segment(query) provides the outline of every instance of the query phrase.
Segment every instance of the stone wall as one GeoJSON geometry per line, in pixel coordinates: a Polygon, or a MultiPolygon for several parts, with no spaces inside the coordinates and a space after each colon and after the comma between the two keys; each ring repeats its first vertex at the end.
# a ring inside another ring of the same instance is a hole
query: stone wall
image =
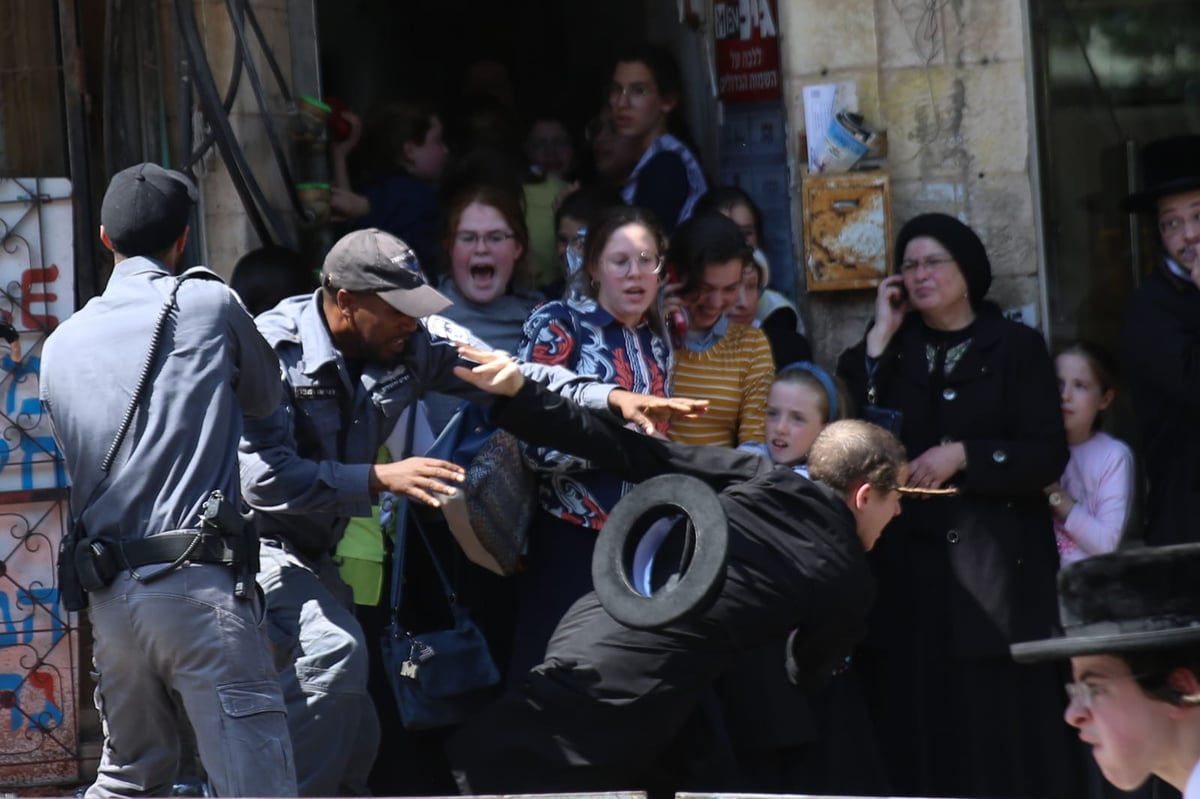
{"type": "MultiPolygon", "coordinates": [[[[1035,208],[1036,187],[1030,167],[1035,145],[1022,0],[798,0],[779,2],[785,96],[789,109],[793,163],[805,163],[797,145],[804,130],[802,90],[805,85],[851,80],[857,82],[859,109],[873,127],[886,130],[889,150],[886,165],[892,180],[892,210],[894,230],[918,212],[941,211],[958,216],[980,234],[991,256],[995,277],[989,296],[1006,308],[1031,303],[1040,307],[1039,248],[1035,208]]],[[[810,293],[807,302],[810,333],[819,360],[830,364],[844,348],[860,338],[872,313],[872,292],[810,293]]],[[[794,202],[799,205],[798,173],[795,169],[794,202]]]]}
{"type": "MultiPolygon", "coordinates": [[[[200,177],[204,231],[197,231],[205,240],[207,265],[227,278],[240,255],[262,245],[249,220],[224,163],[214,147],[203,163],[203,173],[200,177]]],[[[266,133],[261,112],[244,71],[236,97],[228,116],[235,134],[255,175],[290,236],[295,236],[299,217],[291,209],[266,133]]],[[[228,86],[238,45],[224,0],[194,0],[196,18],[216,83],[222,95],[228,86]]],[[[288,0],[249,0],[265,33],[274,55],[291,87],[291,61],[288,16],[288,0]]],[[[267,96],[271,112],[286,147],[290,144],[288,136],[289,115],[278,85],[258,47],[256,37],[247,24],[247,34],[256,57],[254,61],[267,96]]],[[[174,3],[169,1],[161,3],[166,14],[163,30],[174,30],[174,3]]]]}

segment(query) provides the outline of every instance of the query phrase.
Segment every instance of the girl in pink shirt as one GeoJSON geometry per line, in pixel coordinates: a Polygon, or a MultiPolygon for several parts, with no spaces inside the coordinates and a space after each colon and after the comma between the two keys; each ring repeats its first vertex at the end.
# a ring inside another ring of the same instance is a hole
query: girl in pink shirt
{"type": "Polygon", "coordinates": [[[1135,474],[1132,452],[1125,443],[1099,430],[1100,413],[1110,406],[1114,397],[1114,372],[1107,354],[1093,345],[1081,342],[1064,349],[1055,359],[1064,424],[1070,449],[1070,459],[1060,480],[1045,489],[1052,512],[1061,566],[1090,556],[1116,550],[1131,514],[1135,474]]]}

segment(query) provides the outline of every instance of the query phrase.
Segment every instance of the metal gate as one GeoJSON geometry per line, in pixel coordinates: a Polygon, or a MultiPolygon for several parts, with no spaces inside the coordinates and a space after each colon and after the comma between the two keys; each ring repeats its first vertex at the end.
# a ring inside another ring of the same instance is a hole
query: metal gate
{"type": "Polygon", "coordinates": [[[47,335],[72,312],[75,276],[71,184],[68,179],[0,179],[0,319],[14,326],[20,337],[13,343],[0,342],[0,785],[24,785],[60,783],[79,779],[77,705],[79,638],[75,618],[60,607],[55,564],[67,516],[65,469],[37,395],[41,347],[47,335]]]}

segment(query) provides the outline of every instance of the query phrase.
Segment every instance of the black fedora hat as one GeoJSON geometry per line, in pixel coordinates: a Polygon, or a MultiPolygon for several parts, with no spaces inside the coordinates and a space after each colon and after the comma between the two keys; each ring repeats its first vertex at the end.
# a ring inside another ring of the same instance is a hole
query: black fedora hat
{"type": "Polygon", "coordinates": [[[1091,557],[1065,567],[1058,576],[1059,605],[1063,636],[1015,644],[1011,647],[1012,656],[1019,662],[1033,662],[1079,656],[1174,648],[1183,645],[1200,643],[1200,544],[1191,544],[1137,549],[1091,557]]]}
{"type": "Polygon", "coordinates": [[[692,476],[666,473],[644,481],[619,501],[605,522],[593,550],[592,573],[594,589],[603,608],[622,625],[637,629],[657,629],[701,615],[712,603],[723,585],[729,539],[728,520],[717,495],[707,484],[692,476]]]}
{"type": "Polygon", "coordinates": [[[1143,146],[1141,153],[1142,171],[1144,179],[1142,190],[1127,196],[1121,205],[1128,211],[1138,212],[1154,210],[1158,199],[1164,196],[1200,189],[1200,134],[1187,134],[1152,141],[1143,146]]]}

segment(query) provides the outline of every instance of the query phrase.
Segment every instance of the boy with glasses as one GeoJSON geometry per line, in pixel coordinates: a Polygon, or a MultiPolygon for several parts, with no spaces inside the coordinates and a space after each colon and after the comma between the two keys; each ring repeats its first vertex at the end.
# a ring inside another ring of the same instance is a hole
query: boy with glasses
{"type": "Polygon", "coordinates": [[[1200,545],[1189,544],[1101,555],[1071,564],[1060,573],[1058,583],[1062,636],[1012,645],[1012,656],[1021,663],[1070,658],[1074,681],[1066,685],[1070,701],[1064,717],[1092,749],[1092,755],[1107,780],[1122,791],[1135,790],[1153,774],[1184,793],[1184,799],[1200,799],[1200,593],[1200,545]]]}

